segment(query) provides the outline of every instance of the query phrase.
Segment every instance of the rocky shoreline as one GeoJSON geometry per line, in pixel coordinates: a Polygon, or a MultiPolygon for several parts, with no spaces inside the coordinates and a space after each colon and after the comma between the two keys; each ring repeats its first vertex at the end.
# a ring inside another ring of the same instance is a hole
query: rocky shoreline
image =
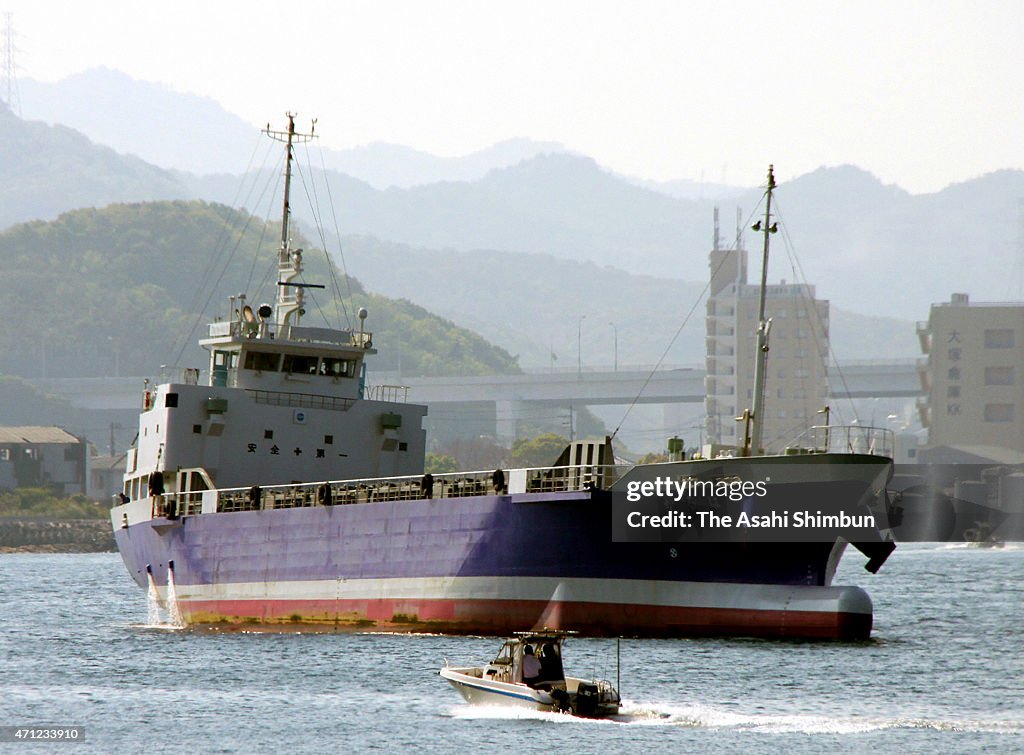
{"type": "Polygon", "coordinates": [[[0,553],[88,553],[117,551],[109,519],[75,519],[57,520],[41,518],[26,518],[0,517],[0,553]]]}

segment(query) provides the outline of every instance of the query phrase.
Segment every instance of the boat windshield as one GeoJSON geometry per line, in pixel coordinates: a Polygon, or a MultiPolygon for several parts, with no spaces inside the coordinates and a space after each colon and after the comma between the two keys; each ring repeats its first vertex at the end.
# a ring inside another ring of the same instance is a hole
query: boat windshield
{"type": "Polygon", "coordinates": [[[514,654],[514,645],[519,644],[516,642],[506,642],[502,647],[498,655],[492,662],[493,665],[512,665],[514,654]]]}
{"type": "Polygon", "coordinates": [[[564,673],[559,644],[556,642],[540,642],[537,648],[537,654],[540,661],[541,669],[540,678],[544,681],[557,681],[564,680],[564,673]]]}

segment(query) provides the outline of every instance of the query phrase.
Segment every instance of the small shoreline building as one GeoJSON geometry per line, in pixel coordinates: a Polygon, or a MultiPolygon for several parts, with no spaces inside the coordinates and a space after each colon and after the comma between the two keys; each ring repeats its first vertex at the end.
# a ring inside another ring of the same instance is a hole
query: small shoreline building
{"type": "Polygon", "coordinates": [[[0,428],[0,490],[8,490],[21,487],[51,487],[64,496],[87,493],[89,457],[86,442],[58,427],[14,426],[0,428]]]}

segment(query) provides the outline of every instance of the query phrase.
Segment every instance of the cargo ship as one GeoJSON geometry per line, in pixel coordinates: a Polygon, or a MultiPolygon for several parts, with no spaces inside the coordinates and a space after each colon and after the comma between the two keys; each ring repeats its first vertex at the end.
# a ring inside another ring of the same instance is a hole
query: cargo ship
{"type": "MultiPolygon", "coordinates": [[[[783,456],[758,455],[757,421],[763,411],[755,398],[747,444],[727,456],[640,465],[617,465],[610,440],[574,442],[548,467],[424,475],[426,407],[407,402],[400,387],[367,386],[365,357],[376,353],[365,310],[359,310],[359,328],[337,329],[301,326],[305,289],[301,252],[290,243],[288,199],[294,144],[300,137],[290,114],[286,131],[266,131],[286,145],[284,206],[275,303],[250,306],[245,296],[233,297],[230,318],[212,323],[200,344],[209,354],[209,370],[185,369],[172,381],[143,388],[138,437],[128,452],[123,491],[110,516],[117,544],[131,578],[173,605],[189,626],[416,632],[504,635],[531,627],[609,636],[676,637],[699,635],[863,639],[871,633],[873,606],[864,589],[831,584],[847,543],[842,537],[812,543],[620,542],[612,534],[614,496],[633,484],[662,478],[728,480],[771,477],[771,488],[809,500],[849,500],[852,506],[877,504],[893,471],[882,429],[871,442],[834,451],[829,443],[783,456]]],[[[880,535],[855,544],[876,571],[894,547],[880,535]]],[[[834,446],[843,429],[833,426],[825,435],[834,446]]]]}

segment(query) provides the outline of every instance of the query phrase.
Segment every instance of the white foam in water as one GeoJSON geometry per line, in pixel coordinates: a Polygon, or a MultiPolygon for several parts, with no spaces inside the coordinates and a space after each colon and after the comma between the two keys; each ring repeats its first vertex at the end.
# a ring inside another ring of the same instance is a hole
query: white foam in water
{"type": "Polygon", "coordinates": [[[185,628],[185,623],[181,614],[177,596],[174,578],[174,570],[172,568],[168,570],[168,589],[167,608],[169,623],[176,628],[185,628]]]}
{"type": "Polygon", "coordinates": [[[856,716],[800,715],[779,715],[746,713],[709,706],[623,701],[620,714],[607,719],[584,719],[564,714],[531,710],[514,706],[457,705],[450,710],[453,717],[464,719],[527,719],[556,722],[648,726],[664,726],[755,731],[770,734],[852,734],[893,729],[929,729],[941,731],[1005,732],[1012,733],[1024,731],[1024,723],[1017,721],[990,721],[856,716]]]}
{"type": "Polygon", "coordinates": [[[158,629],[177,629],[184,628],[185,624],[182,618],[178,604],[173,578],[173,570],[169,570],[169,577],[166,604],[162,604],[156,584],[152,574],[148,572],[147,609],[147,618],[146,627],[158,629]],[[164,609],[168,618],[164,619],[164,609]]]}
{"type": "Polygon", "coordinates": [[[148,580],[147,601],[147,626],[160,626],[162,621],[158,594],[155,582],[151,573],[147,573],[148,580]]]}
{"type": "Polygon", "coordinates": [[[535,710],[513,705],[485,705],[464,704],[452,706],[451,713],[453,718],[468,719],[533,720],[560,723],[575,723],[604,724],[613,723],[615,719],[591,719],[574,716],[565,713],[535,710]]]}

